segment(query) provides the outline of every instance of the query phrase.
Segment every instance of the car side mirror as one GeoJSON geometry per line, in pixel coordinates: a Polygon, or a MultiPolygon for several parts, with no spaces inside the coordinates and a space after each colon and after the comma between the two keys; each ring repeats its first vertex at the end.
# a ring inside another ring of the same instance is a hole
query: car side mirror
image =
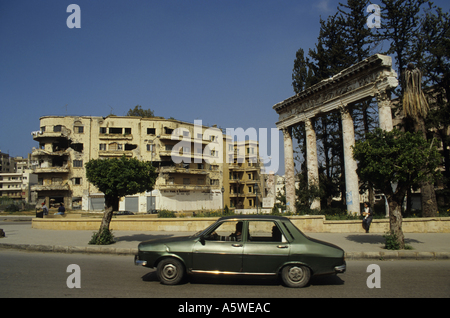
{"type": "Polygon", "coordinates": [[[200,243],[203,245],[205,245],[205,239],[203,235],[201,236],[200,237],[200,243]]]}

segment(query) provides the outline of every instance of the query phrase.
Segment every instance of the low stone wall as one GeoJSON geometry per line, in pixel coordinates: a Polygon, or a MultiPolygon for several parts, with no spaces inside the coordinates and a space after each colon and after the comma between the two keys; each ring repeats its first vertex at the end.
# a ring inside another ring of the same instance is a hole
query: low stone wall
{"type": "MultiPolygon", "coordinates": [[[[111,222],[110,229],[118,231],[161,231],[184,232],[196,232],[204,229],[216,221],[218,217],[194,218],[160,218],[136,216],[137,217],[129,216],[125,217],[114,217],[111,222]]],[[[325,216],[318,215],[316,216],[293,216],[288,218],[300,229],[306,233],[365,233],[360,220],[338,221],[329,221],[325,220],[325,216]]],[[[35,218],[32,222],[32,228],[39,229],[64,230],[98,230],[100,226],[101,218],[78,217],[74,218],[66,217],[64,218],[35,218]]],[[[444,218],[411,218],[403,219],[403,231],[406,233],[450,233],[450,217],[444,218]]],[[[389,219],[374,219],[370,229],[370,233],[386,233],[389,229],[389,219]]]]}

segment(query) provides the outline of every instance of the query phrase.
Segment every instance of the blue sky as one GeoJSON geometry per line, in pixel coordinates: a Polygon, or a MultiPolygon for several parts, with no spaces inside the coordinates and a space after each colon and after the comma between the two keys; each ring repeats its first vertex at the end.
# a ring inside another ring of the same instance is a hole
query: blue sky
{"type": "MultiPolygon", "coordinates": [[[[138,104],[154,110],[156,116],[171,117],[190,122],[201,118],[205,126],[215,124],[223,128],[274,128],[278,117],[271,106],[293,95],[291,76],[296,51],[301,47],[306,51],[314,46],[319,32],[319,16],[325,18],[336,11],[339,0],[298,1],[288,0],[94,0],[41,0],[0,0],[0,150],[13,156],[25,156],[38,144],[32,139],[31,132],[39,129],[39,117],[47,115],[68,115],[105,116],[111,113],[121,116],[138,104]],[[69,15],[65,10],[73,2],[81,7],[81,28],[67,28],[66,21],[69,15]]],[[[445,1],[436,1],[438,5],[448,11],[449,4],[445,1]]],[[[280,152],[280,173],[284,173],[283,162],[284,154],[280,152]]]]}

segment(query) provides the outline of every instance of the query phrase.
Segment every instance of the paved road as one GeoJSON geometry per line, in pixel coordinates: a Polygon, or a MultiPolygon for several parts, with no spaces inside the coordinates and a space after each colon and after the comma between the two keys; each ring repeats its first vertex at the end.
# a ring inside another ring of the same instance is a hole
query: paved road
{"type": "MultiPolygon", "coordinates": [[[[374,261],[348,261],[348,270],[345,274],[313,278],[310,285],[302,289],[292,289],[282,286],[279,281],[272,279],[239,279],[200,277],[191,277],[186,283],[176,286],[163,286],[157,280],[154,270],[133,265],[133,257],[113,255],[40,253],[0,249],[0,297],[135,297],[158,298],[195,298],[208,300],[210,298],[257,298],[346,297],[443,297],[448,298],[450,294],[450,264],[448,260],[422,261],[374,261]],[[380,276],[381,288],[368,289],[366,281],[370,274],[366,272],[369,264],[378,264],[380,268],[380,276]],[[67,272],[67,267],[72,263],[80,266],[80,276],[81,288],[68,289],[66,281],[73,272],[67,272]]],[[[178,300],[170,303],[174,306],[185,301],[178,300]]]]}

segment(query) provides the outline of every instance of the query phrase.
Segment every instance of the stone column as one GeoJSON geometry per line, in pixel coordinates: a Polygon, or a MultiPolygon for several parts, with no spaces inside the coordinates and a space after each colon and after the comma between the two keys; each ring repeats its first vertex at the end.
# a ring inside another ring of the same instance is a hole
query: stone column
{"type": "Polygon", "coordinates": [[[356,170],[357,170],[357,164],[353,157],[353,151],[352,147],[355,143],[354,130],[354,126],[350,111],[347,107],[341,107],[341,115],[343,135],[344,158],[345,164],[346,197],[347,209],[348,214],[360,213],[359,190],[359,181],[356,170]]]}
{"type": "Polygon", "coordinates": [[[296,196],[295,195],[295,179],[294,160],[293,151],[292,130],[291,126],[283,129],[284,145],[285,169],[285,176],[286,198],[286,209],[294,213],[296,212],[295,201],[296,196]]]}
{"type": "MultiPolygon", "coordinates": [[[[307,162],[307,173],[308,185],[310,186],[312,185],[319,186],[319,180],[318,161],[316,139],[316,134],[314,128],[314,122],[310,119],[306,119],[305,123],[306,135],[306,140],[307,146],[306,144],[307,162]]],[[[312,203],[310,207],[312,209],[321,209],[320,201],[317,197],[312,203]]]]}
{"type": "Polygon", "coordinates": [[[376,94],[377,101],[378,105],[379,119],[379,125],[382,130],[388,131],[392,131],[393,129],[392,115],[391,108],[391,104],[390,91],[384,90],[386,91],[381,91],[376,94]]]}

